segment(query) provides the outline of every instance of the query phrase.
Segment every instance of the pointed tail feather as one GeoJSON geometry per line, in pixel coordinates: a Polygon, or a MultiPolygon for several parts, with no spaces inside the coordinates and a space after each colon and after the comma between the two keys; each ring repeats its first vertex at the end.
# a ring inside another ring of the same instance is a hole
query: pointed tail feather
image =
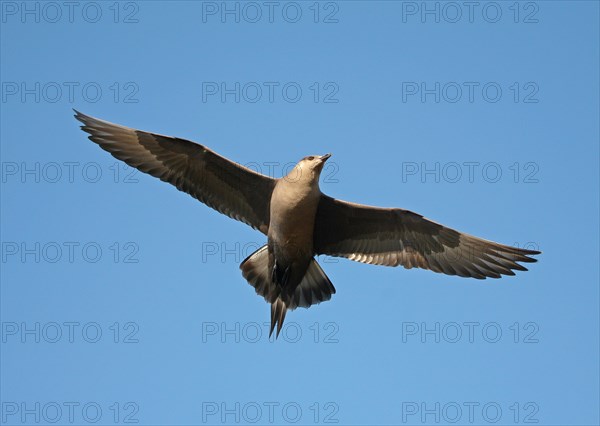
{"type": "Polygon", "coordinates": [[[276,325],[277,325],[276,339],[278,338],[286,316],[287,308],[286,304],[282,300],[278,298],[275,302],[271,304],[271,324],[269,336],[270,338],[276,325]]]}

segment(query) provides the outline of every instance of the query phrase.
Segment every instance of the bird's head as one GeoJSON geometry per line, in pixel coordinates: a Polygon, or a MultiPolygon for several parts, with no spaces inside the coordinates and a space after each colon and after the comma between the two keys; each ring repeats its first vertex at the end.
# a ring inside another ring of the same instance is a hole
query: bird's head
{"type": "Polygon", "coordinates": [[[299,182],[297,181],[305,182],[318,183],[321,171],[322,171],[325,163],[331,156],[331,154],[326,154],[324,155],[312,155],[302,158],[288,174],[285,179],[291,182],[299,182]]]}

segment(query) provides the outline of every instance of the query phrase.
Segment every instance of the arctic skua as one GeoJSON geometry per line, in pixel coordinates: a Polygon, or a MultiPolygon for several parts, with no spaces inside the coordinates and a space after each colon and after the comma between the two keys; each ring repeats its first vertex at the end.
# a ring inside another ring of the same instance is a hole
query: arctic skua
{"type": "Polygon", "coordinates": [[[381,208],[342,201],[323,194],[319,187],[319,176],[330,154],[306,156],[286,176],[276,179],[255,172],[221,156],[202,145],[183,139],[133,129],[91,117],[76,111],[75,117],[83,124],[82,129],[89,134],[89,139],[116,158],[141,171],[165,181],[221,213],[243,222],[267,236],[267,243],[244,260],[240,266],[243,276],[271,306],[270,336],[276,327],[279,336],[287,311],[329,300],[336,291],[333,285],[314,257],[320,255],[344,257],[354,261],[377,265],[427,269],[435,272],[479,279],[499,278],[503,275],[514,275],[514,270],[527,271],[520,263],[536,262],[531,256],[540,252],[500,244],[456,231],[410,211],[397,208],[381,208]]]}

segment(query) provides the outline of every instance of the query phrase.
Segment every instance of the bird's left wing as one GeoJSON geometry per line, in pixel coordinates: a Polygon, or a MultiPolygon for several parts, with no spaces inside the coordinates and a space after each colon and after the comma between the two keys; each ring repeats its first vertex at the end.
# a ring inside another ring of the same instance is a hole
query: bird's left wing
{"type": "Polygon", "coordinates": [[[530,256],[541,252],[507,246],[459,232],[436,223],[408,210],[380,208],[346,202],[322,195],[317,212],[314,233],[314,249],[317,254],[345,257],[355,261],[372,264],[390,266],[402,265],[407,269],[417,267],[451,275],[484,279],[488,277],[499,278],[503,275],[514,275],[513,270],[528,270],[516,262],[536,262],[530,256]]]}
{"type": "Polygon", "coordinates": [[[187,140],[137,130],[94,118],[75,111],[75,117],[83,123],[82,129],[90,134],[89,139],[97,144],[116,158],[141,171],[149,174],[173,185],[214,209],[230,217],[243,222],[264,233],[268,233],[270,200],[276,180],[246,168],[219,155],[203,146],[187,140]]]}

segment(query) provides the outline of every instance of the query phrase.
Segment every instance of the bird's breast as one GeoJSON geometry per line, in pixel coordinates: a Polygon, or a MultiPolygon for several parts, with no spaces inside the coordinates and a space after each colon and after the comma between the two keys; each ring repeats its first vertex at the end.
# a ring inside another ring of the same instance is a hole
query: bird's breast
{"type": "Polygon", "coordinates": [[[291,243],[312,249],[312,242],[314,225],[316,213],[320,196],[320,192],[307,188],[295,187],[292,185],[279,185],[274,189],[271,201],[270,216],[269,237],[280,244],[289,244],[291,243]]]}

